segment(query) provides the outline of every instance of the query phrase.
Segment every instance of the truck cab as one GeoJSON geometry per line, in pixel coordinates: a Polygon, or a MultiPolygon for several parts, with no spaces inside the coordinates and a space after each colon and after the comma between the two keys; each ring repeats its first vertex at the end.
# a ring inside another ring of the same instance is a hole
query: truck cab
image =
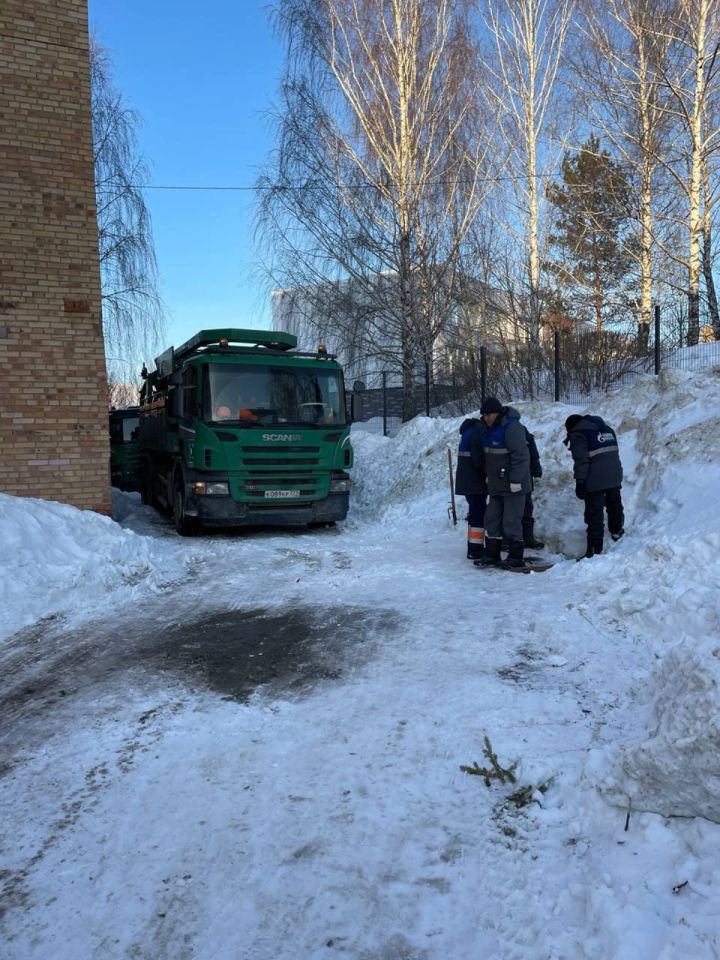
{"type": "Polygon", "coordinates": [[[214,527],[333,523],[346,517],[349,505],[350,477],[347,471],[353,464],[342,368],[322,347],[312,354],[296,350],[296,338],[288,333],[234,329],[204,330],[176,350],[172,348],[156,359],[156,371],[145,376],[140,412],[140,470],[143,499],[170,512],[180,534],[192,533],[202,527],[214,527]]]}

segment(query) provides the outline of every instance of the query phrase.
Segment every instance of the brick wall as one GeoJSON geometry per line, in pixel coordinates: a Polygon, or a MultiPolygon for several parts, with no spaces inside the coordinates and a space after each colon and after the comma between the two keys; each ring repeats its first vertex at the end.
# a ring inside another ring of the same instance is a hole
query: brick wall
{"type": "Polygon", "coordinates": [[[110,512],[109,453],[105,367],[102,337],[90,113],[87,0],[0,0],[0,491],[15,495],[57,500],[106,513],[110,512]]]}

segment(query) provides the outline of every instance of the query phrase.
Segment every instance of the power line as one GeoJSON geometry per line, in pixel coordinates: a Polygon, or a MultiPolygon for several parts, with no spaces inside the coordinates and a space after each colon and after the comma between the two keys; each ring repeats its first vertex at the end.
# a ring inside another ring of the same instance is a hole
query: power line
{"type": "MultiPolygon", "coordinates": [[[[190,191],[280,191],[295,192],[309,189],[311,185],[318,181],[307,181],[303,184],[293,185],[274,184],[264,185],[206,185],[184,184],[126,184],[109,182],[107,186],[145,190],[190,191]]],[[[530,179],[525,174],[516,176],[493,176],[464,180],[429,181],[426,186],[466,186],[478,183],[522,182],[530,179]]],[[[379,189],[377,184],[366,182],[357,184],[345,184],[333,183],[332,186],[350,190],[379,189]]],[[[562,175],[561,171],[533,174],[533,179],[547,179],[562,175]]],[[[389,183],[383,183],[381,187],[386,188],[393,185],[389,183]]],[[[416,187],[421,185],[416,183],[416,187]]]]}
{"type": "MultiPolygon", "coordinates": [[[[299,192],[309,190],[319,180],[308,180],[303,183],[295,185],[277,184],[236,185],[230,184],[211,185],[195,184],[178,184],[116,183],[110,180],[105,186],[126,189],[174,191],[218,192],[299,192]]],[[[482,183],[523,183],[530,179],[543,180],[563,177],[563,170],[555,170],[530,176],[526,174],[512,175],[497,175],[467,179],[433,180],[423,185],[417,182],[412,186],[443,187],[471,186],[482,183]]],[[[326,185],[347,190],[370,190],[387,189],[395,184],[387,181],[379,184],[368,182],[353,184],[330,183],[326,181],[326,185]]],[[[624,172],[633,172],[637,169],[631,165],[616,164],[616,168],[624,172]]],[[[578,184],[581,190],[584,185],[578,184]]]]}
{"type": "Polygon", "coordinates": [[[112,184],[111,182],[110,186],[121,187],[143,190],[189,191],[254,191],[258,189],[306,189],[306,186],[293,188],[241,186],[239,185],[170,185],[148,184],[112,184]]]}

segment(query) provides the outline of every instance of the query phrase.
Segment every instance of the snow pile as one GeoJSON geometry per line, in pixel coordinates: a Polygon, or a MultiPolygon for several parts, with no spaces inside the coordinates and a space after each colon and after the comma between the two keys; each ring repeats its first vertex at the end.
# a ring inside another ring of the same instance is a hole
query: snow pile
{"type": "Polygon", "coordinates": [[[171,548],[169,544],[135,534],[107,517],[60,503],[0,494],[0,540],[4,547],[0,560],[0,609],[3,613],[0,629],[0,639],[41,617],[83,609],[107,601],[119,592],[129,595],[149,590],[156,592],[184,576],[191,558],[171,548]]]}
{"type": "MultiPolygon", "coordinates": [[[[620,442],[624,463],[628,435],[632,438],[633,467],[624,489],[628,520],[628,535],[617,550],[579,572],[582,580],[590,585],[594,573],[601,575],[594,603],[606,616],[643,630],[662,652],[668,641],[687,636],[697,641],[720,632],[720,605],[718,597],[718,570],[720,550],[720,423],[716,412],[720,404],[720,376],[665,371],[657,383],[655,400],[638,415],[634,411],[620,421],[620,442]],[[632,428],[624,434],[623,426],[632,428]]],[[[634,398],[631,392],[622,398],[627,411],[634,398]]]]}
{"type": "Polygon", "coordinates": [[[449,496],[448,447],[452,452],[454,465],[459,437],[458,428],[464,417],[448,420],[417,417],[404,426],[393,439],[368,433],[353,433],[352,440],[356,455],[356,467],[354,471],[351,515],[352,519],[375,519],[389,513],[385,520],[389,522],[408,512],[428,514],[435,509],[438,517],[445,518],[449,496]]]}
{"type": "Polygon", "coordinates": [[[629,734],[635,742],[625,745],[605,758],[595,758],[601,783],[616,800],[633,809],[651,811],[666,816],[701,817],[720,822],[720,641],[716,638],[698,639],[684,639],[669,650],[647,687],[651,702],[647,705],[645,722],[639,726],[640,736],[629,734]],[[602,770],[609,759],[612,768],[602,770]]]}

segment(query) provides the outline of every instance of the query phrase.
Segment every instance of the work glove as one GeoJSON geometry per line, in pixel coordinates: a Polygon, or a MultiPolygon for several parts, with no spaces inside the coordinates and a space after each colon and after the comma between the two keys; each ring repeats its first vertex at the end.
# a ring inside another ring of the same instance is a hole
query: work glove
{"type": "Polygon", "coordinates": [[[577,498],[584,501],[586,490],[584,481],[576,481],[575,492],[577,498]]]}
{"type": "Polygon", "coordinates": [[[514,494],[522,492],[522,484],[518,483],[514,483],[510,482],[510,492],[514,494]]]}

